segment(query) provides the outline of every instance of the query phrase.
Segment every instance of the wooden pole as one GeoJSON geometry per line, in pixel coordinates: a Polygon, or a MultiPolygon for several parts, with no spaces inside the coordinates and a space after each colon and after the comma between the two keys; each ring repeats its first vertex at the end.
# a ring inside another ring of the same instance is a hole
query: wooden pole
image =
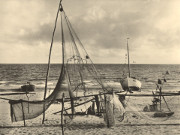
{"type": "Polygon", "coordinates": [[[100,104],[99,99],[97,94],[95,97],[95,100],[97,108],[98,116],[100,115],[100,104]]]}
{"type": "Polygon", "coordinates": [[[114,126],[115,124],[115,120],[113,110],[113,104],[111,104],[111,101],[113,97],[113,95],[109,94],[108,96],[107,94],[107,98],[105,94],[105,103],[106,109],[105,107],[106,112],[105,110],[106,114],[106,119],[107,127],[109,128],[114,126]]]}
{"type": "Polygon", "coordinates": [[[159,96],[160,94],[160,112],[161,110],[161,99],[162,93],[161,92],[162,88],[161,86],[159,90],[160,90],[159,96]]]}
{"type": "Polygon", "coordinates": [[[63,126],[64,123],[63,118],[64,106],[64,94],[63,92],[62,99],[62,104],[61,117],[61,125],[62,131],[62,135],[64,135],[64,124],[63,126]]]}
{"type": "Polygon", "coordinates": [[[24,112],[23,103],[21,101],[22,111],[24,124],[24,128],[26,126],[25,121],[25,117],[24,112]]]}
{"type": "MultiPolygon", "coordinates": [[[[52,36],[51,44],[49,54],[48,65],[46,77],[45,89],[44,94],[44,99],[45,101],[47,90],[47,85],[49,73],[50,67],[51,55],[53,44],[54,36],[56,28],[57,21],[58,19],[58,15],[60,11],[61,5],[62,0],[60,0],[60,1],[57,13],[55,21],[55,24],[52,36]]],[[[44,102],[43,109],[44,109],[43,113],[43,117],[42,124],[44,124],[45,116],[45,104],[44,102]]]]}
{"type": "Polygon", "coordinates": [[[108,129],[110,127],[109,124],[109,122],[107,112],[107,105],[106,107],[107,103],[107,99],[105,93],[104,96],[104,101],[105,109],[104,107],[105,111],[105,118],[108,129]]]}
{"type": "Polygon", "coordinates": [[[171,111],[164,97],[165,96],[162,96],[164,100],[169,111],[171,112],[171,111]]]}
{"type": "Polygon", "coordinates": [[[71,98],[71,108],[72,114],[72,118],[73,120],[75,110],[74,107],[74,100],[75,99],[71,98]]]}

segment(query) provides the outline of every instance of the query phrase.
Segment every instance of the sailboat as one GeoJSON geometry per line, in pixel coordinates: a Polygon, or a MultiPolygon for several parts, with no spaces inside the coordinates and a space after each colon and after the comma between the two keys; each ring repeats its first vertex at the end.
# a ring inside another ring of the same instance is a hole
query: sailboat
{"type": "Polygon", "coordinates": [[[127,49],[128,63],[128,76],[124,78],[121,80],[120,81],[121,85],[123,90],[132,92],[133,91],[140,91],[141,89],[141,82],[134,77],[131,77],[130,66],[130,61],[129,52],[128,39],[130,38],[127,38],[127,49]]]}
{"type": "MultiPolygon", "coordinates": [[[[112,92],[112,88],[105,86],[103,81],[101,80],[100,75],[83,45],[72,26],[66,14],[62,5],[62,0],[60,0],[59,6],[56,17],[55,22],[51,43],[49,55],[48,65],[46,79],[44,96],[43,100],[32,101],[20,99],[21,100],[9,100],[11,112],[11,118],[12,122],[23,121],[25,126],[25,120],[32,119],[37,117],[43,114],[43,119],[42,123],[44,123],[45,115],[45,111],[49,108],[51,104],[58,100],[62,103],[62,107],[61,114],[67,113],[73,117],[77,112],[76,107],[88,103],[95,99],[97,106],[97,110],[103,107],[103,112],[106,117],[106,120],[109,127],[114,125],[114,120],[113,110],[114,106],[118,106],[118,110],[121,110],[122,106],[120,102],[117,98],[112,98],[116,95],[112,92]],[[50,68],[51,54],[53,46],[54,36],[56,32],[56,27],[58,20],[59,13],[62,21],[59,23],[61,27],[61,42],[60,46],[62,54],[62,63],[60,66],[60,72],[58,80],[54,89],[50,95],[46,97],[46,92],[48,87],[47,84],[49,76],[50,68]],[[66,108],[66,106],[64,106],[64,102],[69,103],[70,108],[66,108]],[[100,98],[103,105],[100,106],[100,98]],[[92,94],[93,91],[99,94],[92,94]],[[112,106],[112,103],[117,104],[112,106]],[[66,111],[71,109],[71,112],[66,111]]],[[[85,106],[87,110],[89,106],[85,106]]],[[[122,110],[123,113],[123,107],[122,110]]]]}

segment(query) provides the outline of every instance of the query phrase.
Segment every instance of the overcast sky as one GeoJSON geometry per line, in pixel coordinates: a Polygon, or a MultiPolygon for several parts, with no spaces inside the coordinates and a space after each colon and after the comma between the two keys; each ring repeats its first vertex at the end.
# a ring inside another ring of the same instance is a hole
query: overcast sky
{"type": "MultiPolygon", "coordinates": [[[[180,0],[63,0],[64,9],[76,32],[79,36],[94,63],[125,63],[126,45],[126,38],[129,37],[130,54],[131,62],[134,61],[138,64],[180,64],[180,0]]],[[[0,63],[47,63],[48,59],[49,49],[57,10],[58,6],[59,0],[1,0],[0,3],[0,63]]],[[[52,62],[59,62],[59,58],[57,56],[62,53],[55,49],[53,52],[52,62]]]]}

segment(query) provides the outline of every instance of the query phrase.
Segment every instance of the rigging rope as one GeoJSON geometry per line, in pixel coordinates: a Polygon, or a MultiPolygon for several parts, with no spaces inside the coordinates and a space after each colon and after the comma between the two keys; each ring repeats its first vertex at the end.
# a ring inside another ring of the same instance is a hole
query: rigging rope
{"type": "MultiPolygon", "coordinates": [[[[91,61],[95,74],[97,78],[98,79],[96,79],[99,84],[100,84],[104,91],[108,91],[107,90],[104,86],[102,81],[99,75],[99,73],[96,69],[94,64],[88,54],[82,43],[74,30],[68,18],[65,13],[64,11],[65,18],[67,22],[67,24],[74,34],[77,39],[77,40],[85,52],[86,54],[86,58],[87,58],[91,61]]],[[[108,86],[109,86],[107,83],[105,84],[108,86]]]]}

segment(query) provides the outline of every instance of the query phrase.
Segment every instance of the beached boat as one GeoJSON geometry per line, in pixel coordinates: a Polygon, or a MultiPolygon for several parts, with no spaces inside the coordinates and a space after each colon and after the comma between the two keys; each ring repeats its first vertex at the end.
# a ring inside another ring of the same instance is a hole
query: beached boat
{"type": "Polygon", "coordinates": [[[140,91],[141,87],[141,82],[135,78],[131,77],[129,77],[129,76],[125,78],[120,81],[121,85],[123,89],[123,90],[130,91],[140,91]]]}
{"type": "Polygon", "coordinates": [[[133,91],[140,91],[141,89],[141,82],[134,77],[131,77],[130,66],[129,50],[128,41],[129,37],[128,39],[127,37],[127,49],[128,63],[128,76],[120,80],[121,85],[123,90],[132,92],[133,91]]]}
{"type": "MultiPolygon", "coordinates": [[[[165,98],[162,94],[162,88],[164,81],[162,84],[162,80],[160,81],[159,82],[160,78],[158,81],[157,87],[159,91],[156,93],[160,93],[159,94],[158,98],[156,97],[153,98],[155,99],[156,98],[159,99],[155,101],[157,102],[153,104],[156,105],[157,110],[155,110],[154,117],[168,117],[173,115],[175,113],[173,112],[172,112],[168,105],[166,100],[165,99],[165,98]],[[162,98],[165,104],[166,104],[167,110],[166,111],[163,109],[162,108],[162,98]],[[158,103],[159,105],[159,110],[158,107],[158,103]],[[158,86],[159,85],[161,86],[158,86]]],[[[164,78],[163,81],[165,80],[164,78]]]]}
{"type": "Polygon", "coordinates": [[[21,91],[26,92],[31,92],[35,90],[35,85],[34,85],[29,82],[26,83],[28,84],[21,86],[21,91]]]}
{"type": "Polygon", "coordinates": [[[160,112],[155,112],[154,115],[154,117],[168,117],[173,115],[174,113],[175,112],[167,111],[168,112],[164,111],[158,111],[160,112]]]}
{"type": "Polygon", "coordinates": [[[167,81],[166,80],[165,78],[167,74],[169,74],[169,72],[166,72],[165,77],[164,75],[164,79],[158,79],[156,90],[155,94],[153,91],[154,98],[153,96],[152,104],[144,107],[143,111],[148,112],[154,112],[154,117],[168,117],[173,115],[175,113],[173,112],[172,112],[168,105],[166,100],[165,99],[164,94],[169,94],[165,92],[162,93],[163,84],[167,81]],[[162,110],[162,100],[163,100],[167,108],[167,109],[166,111],[164,107],[162,110]]]}

